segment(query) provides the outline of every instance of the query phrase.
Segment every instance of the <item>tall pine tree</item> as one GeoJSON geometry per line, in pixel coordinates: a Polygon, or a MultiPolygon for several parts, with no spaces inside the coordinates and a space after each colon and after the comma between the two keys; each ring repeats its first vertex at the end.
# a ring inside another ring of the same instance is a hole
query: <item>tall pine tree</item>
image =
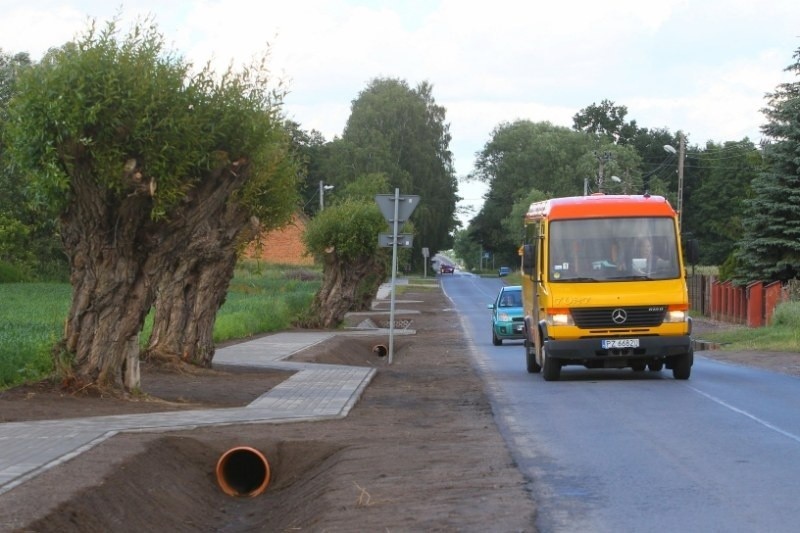
{"type": "MultiPolygon", "coordinates": [[[[743,235],[739,245],[737,277],[744,281],[763,280],[785,280],[797,277],[800,267],[800,80],[778,85],[776,91],[767,95],[768,105],[763,111],[769,122],[762,127],[762,132],[771,139],[764,148],[765,170],[752,182],[753,198],[746,202],[743,235]]],[[[800,47],[793,54],[795,62],[784,70],[800,78],[800,47]]]]}

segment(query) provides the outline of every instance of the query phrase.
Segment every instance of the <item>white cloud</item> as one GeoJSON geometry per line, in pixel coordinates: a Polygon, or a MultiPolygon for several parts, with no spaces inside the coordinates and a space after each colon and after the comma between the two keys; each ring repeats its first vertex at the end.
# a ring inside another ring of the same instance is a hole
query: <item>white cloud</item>
{"type": "MultiPolygon", "coordinates": [[[[352,102],[374,77],[398,77],[413,85],[425,80],[433,84],[435,101],[447,109],[457,172],[462,177],[471,171],[475,153],[482,149],[496,125],[521,118],[570,126],[572,116],[582,108],[607,98],[629,108],[629,117],[643,127],[685,131],[693,143],[760,138],[764,94],[789,77],[784,72],[800,42],[796,24],[800,17],[800,5],[794,0],[661,0],[657,3],[638,0],[532,2],[525,0],[408,0],[400,3],[387,0],[194,0],[174,1],[140,0],[131,6],[122,5],[123,24],[151,12],[169,44],[199,65],[213,58],[218,68],[245,63],[270,45],[272,74],[290,83],[285,112],[307,129],[316,129],[329,138],[342,133],[352,102]]],[[[97,0],[30,0],[25,3],[0,0],[0,45],[6,52],[29,51],[35,59],[49,47],[61,45],[86,27],[87,15],[104,20],[118,12],[118,5],[97,0]]],[[[465,185],[461,195],[471,199],[483,195],[475,185],[465,185]]]]}
{"type": "Polygon", "coordinates": [[[19,5],[8,9],[0,9],[3,15],[0,20],[0,48],[9,53],[26,52],[37,58],[43,54],[51,47],[60,45],[71,40],[77,33],[85,28],[87,17],[81,11],[67,5],[59,6],[44,10],[32,5],[19,5]]]}

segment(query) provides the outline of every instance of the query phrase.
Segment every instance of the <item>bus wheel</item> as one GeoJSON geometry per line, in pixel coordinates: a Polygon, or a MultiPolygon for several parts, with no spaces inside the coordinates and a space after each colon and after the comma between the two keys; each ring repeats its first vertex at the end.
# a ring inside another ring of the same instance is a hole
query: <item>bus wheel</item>
{"type": "Polygon", "coordinates": [[[560,361],[554,359],[549,355],[546,347],[542,347],[543,360],[542,371],[543,377],[545,381],[558,381],[560,377],[561,365],[560,361]]]}
{"type": "Polygon", "coordinates": [[[536,361],[535,354],[535,350],[533,350],[529,341],[526,337],[524,340],[524,345],[526,357],[527,369],[528,373],[537,373],[541,372],[541,367],[536,361]]]}
{"type": "Polygon", "coordinates": [[[672,367],[673,377],[674,379],[683,380],[689,379],[693,362],[693,352],[690,351],[685,354],[675,357],[672,367]]]}

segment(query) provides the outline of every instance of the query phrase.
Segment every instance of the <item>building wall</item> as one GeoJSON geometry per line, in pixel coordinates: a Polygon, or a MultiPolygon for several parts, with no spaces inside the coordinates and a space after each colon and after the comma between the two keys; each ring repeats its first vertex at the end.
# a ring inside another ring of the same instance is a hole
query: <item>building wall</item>
{"type": "Polygon", "coordinates": [[[245,252],[245,257],[255,258],[268,263],[298,265],[314,265],[313,257],[305,254],[306,250],[302,240],[302,236],[305,229],[306,219],[304,215],[295,214],[290,224],[280,229],[265,233],[260,237],[261,249],[257,249],[255,243],[249,245],[245,252]]]}

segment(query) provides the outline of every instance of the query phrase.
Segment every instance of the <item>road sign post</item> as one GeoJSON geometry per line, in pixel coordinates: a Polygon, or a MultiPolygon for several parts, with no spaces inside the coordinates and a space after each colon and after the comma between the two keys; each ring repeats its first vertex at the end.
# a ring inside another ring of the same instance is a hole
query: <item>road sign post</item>
{"type": "Polygon", "coordinates": [[[384,234],[379,235],[379,245],[386,247],[391,246],[393,250],[392,257],[391,291],[390,300],[389,350],[388,356],[390,365],[393,359],[395,314],[395,294],[397,263],[397,252],[398,246],[411,247],[413,242],[413,236],[406,234],[399,235],[398,231],[400,222],[405,222],[413,212],[419,202],[419,196],[400,196],[399,188],[395,188],[395,195],[376,195],[375,199],[384,217],[392,226],[392,232],[391,236],[384,234]]]}

